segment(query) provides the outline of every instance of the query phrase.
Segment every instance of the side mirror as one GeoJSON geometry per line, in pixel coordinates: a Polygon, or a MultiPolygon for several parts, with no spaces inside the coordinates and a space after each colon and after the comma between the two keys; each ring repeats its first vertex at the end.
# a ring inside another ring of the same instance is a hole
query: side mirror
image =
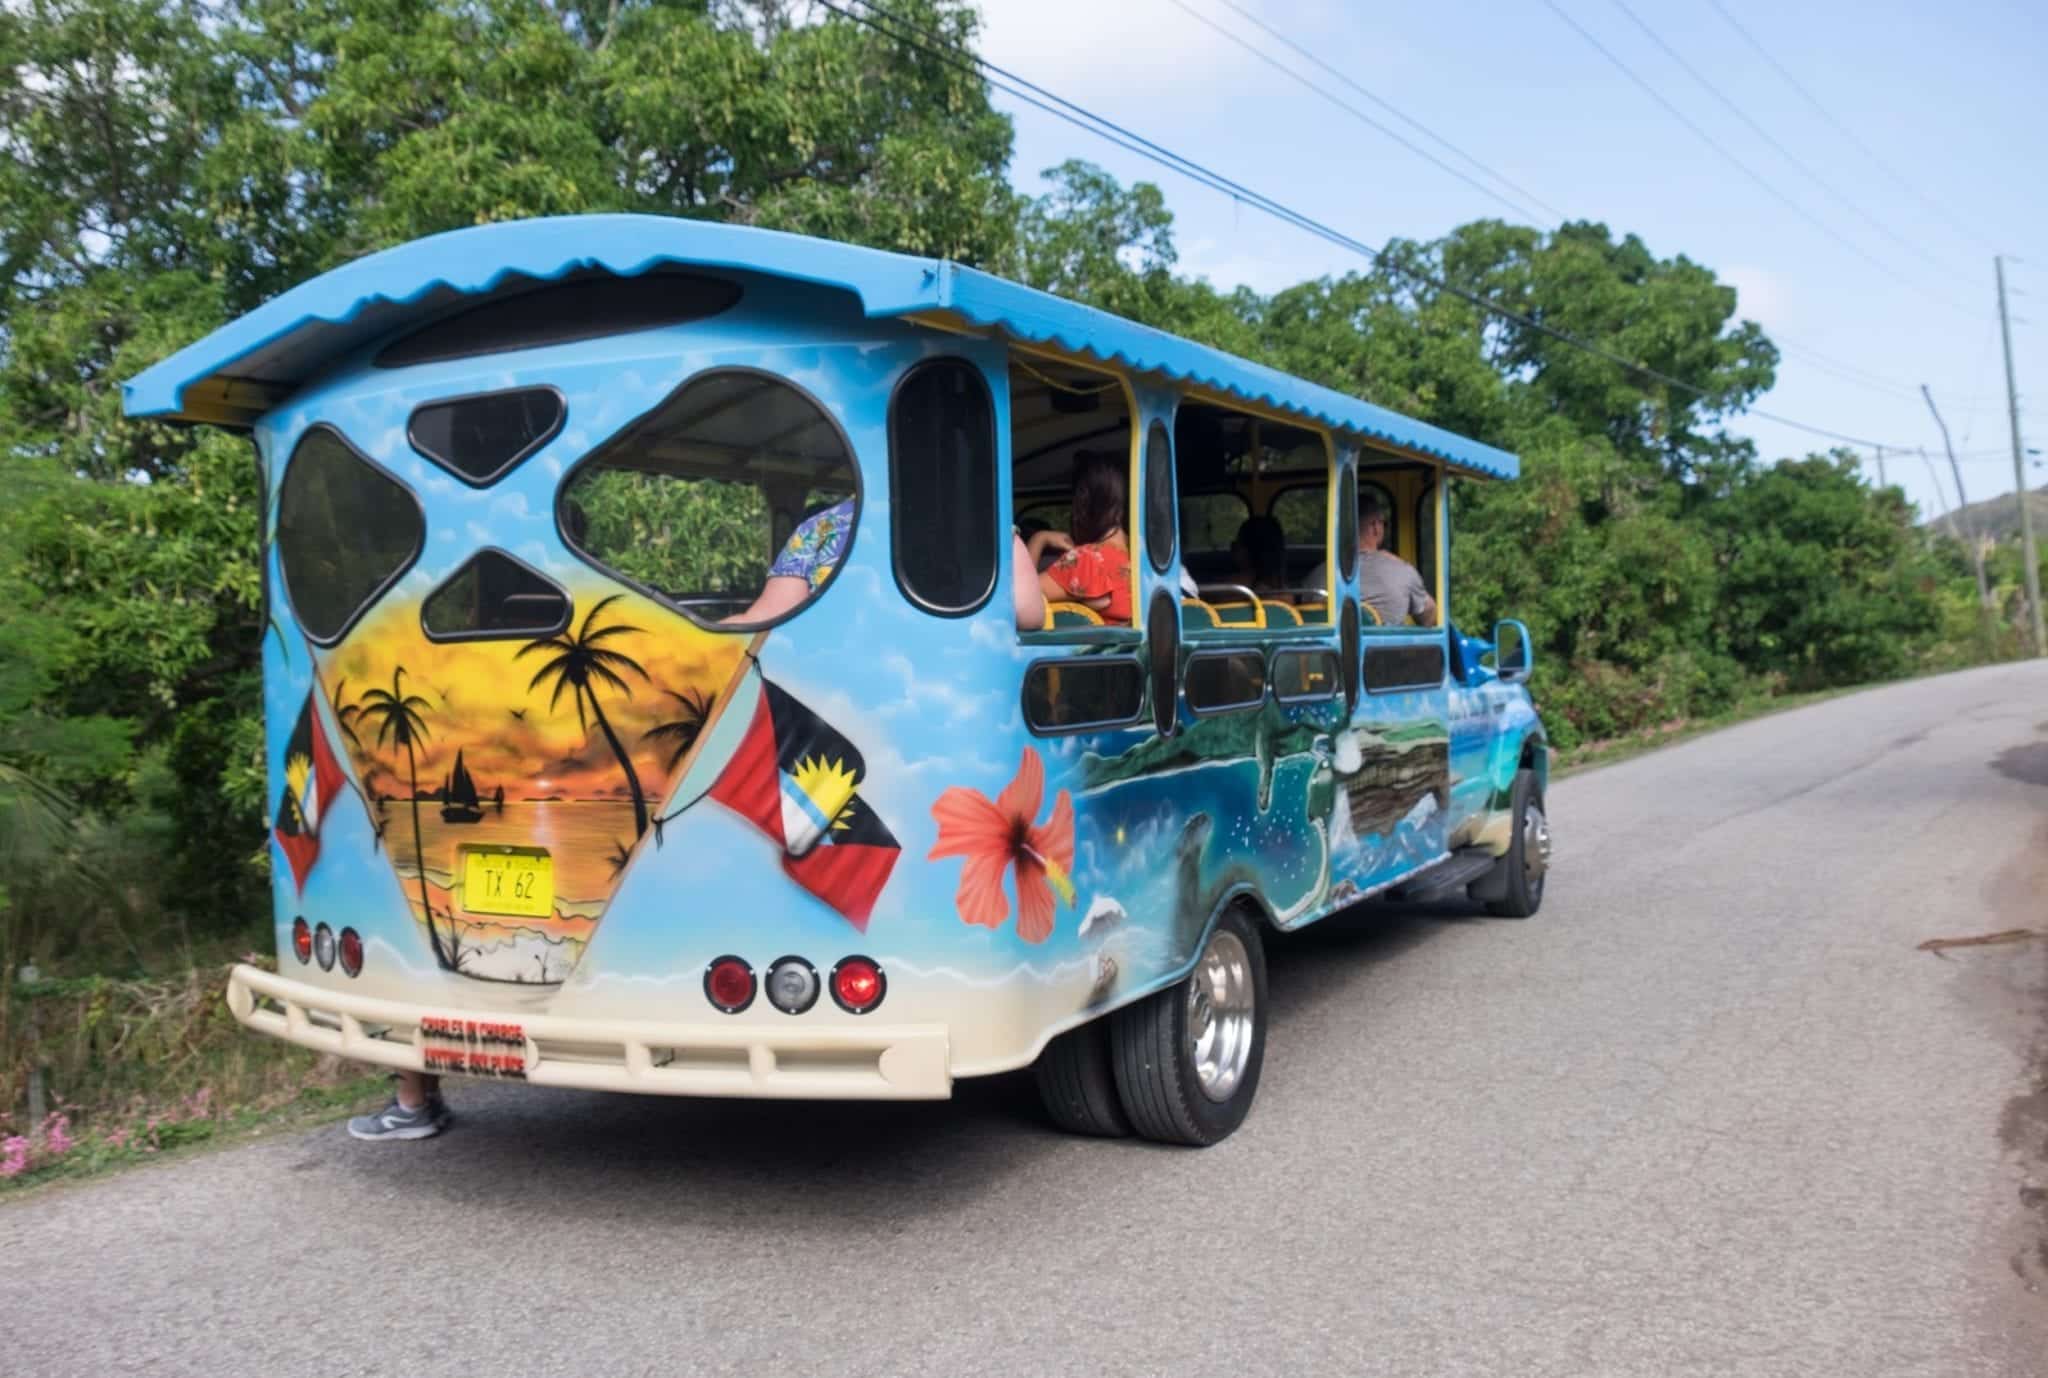
{"type": "Polygon", "coordinates": [[[1498,678],[1505,683],[1527,679],[1533,669],[1533,648],[1526,626],[1516,619],[1506,619],[1497,623],[1495,630],[1494,661],[1498,678]]]}

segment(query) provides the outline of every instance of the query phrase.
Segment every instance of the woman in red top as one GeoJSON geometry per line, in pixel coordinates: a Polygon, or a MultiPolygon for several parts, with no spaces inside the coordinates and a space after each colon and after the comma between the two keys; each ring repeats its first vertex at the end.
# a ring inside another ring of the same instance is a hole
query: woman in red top
{"type": "Polygon", "coordinates": [[[1071,507],[1072,534],[1048,531],[1033,534],[1028,547],[1035,560],[1051,548],[1065,551],[1039,578],[1046,599],[1078,602],[1098,612],[1106,623],[1129,625],[1132,620],[1132,576],[1127,531],[1126,479],[1122,465],[1109,455],[1084,451],[1076,456],[1071,507]]]}

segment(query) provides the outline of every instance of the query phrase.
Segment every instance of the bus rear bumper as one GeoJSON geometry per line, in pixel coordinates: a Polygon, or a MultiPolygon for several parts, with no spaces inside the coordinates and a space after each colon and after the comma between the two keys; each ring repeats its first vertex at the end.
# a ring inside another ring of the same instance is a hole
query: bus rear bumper
{"type": "Polygon", "coordinates": [[[239,964],[230,975],[226,999],[236,1019],[253,1030],[341,1057],[408,1070],[473,1075],[544,1085],[645,1094],[782,1099],[877,1100],[945,1099],[951,1095],[950,1040],[944,1025],[905,1025],[801,1030],[735,1022],[729,1027],[543,1015],[513,1016],[371,998],[313,985],[239,964]]]}

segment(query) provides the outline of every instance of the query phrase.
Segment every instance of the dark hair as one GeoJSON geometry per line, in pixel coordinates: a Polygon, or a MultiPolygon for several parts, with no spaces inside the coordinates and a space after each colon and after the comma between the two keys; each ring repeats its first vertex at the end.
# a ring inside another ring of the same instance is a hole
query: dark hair
{"type": "Polygon", "coordinates": [[[1287,545],[1285,534],[1277,520],[1269,516],[1252,516],[1242,522],[1233,543],[1244,550],[1256,580],[1277,584],[1284,583],[1287,545]]]}
{"type": "Polygon", "coordinates": [[[1389,515],[1389,508],[1384,498],[1374,489],[1367,487],[1360,490],[1358,504],[1358,513],[1361,524],[1375,517],[1385,520],[1389,515]]]}
{"type": "Polygon", "coordinates": [[[1126,528],[1127,504],[1127,484],[1123,467],[1115,458],[1102,452],[1080,451],[1075,456],[1071,510],[1071,535],[1076,544],[1091,544],[1105,540],[1113,533],[1126,528]]]}

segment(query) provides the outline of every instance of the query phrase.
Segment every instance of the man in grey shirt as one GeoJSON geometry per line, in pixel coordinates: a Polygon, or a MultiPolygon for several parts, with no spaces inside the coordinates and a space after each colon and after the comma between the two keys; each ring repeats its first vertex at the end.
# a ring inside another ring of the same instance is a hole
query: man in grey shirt
{"type": "MultiPolygon", "coordinates": [[[[1411,620],[1420,625],[1436,625],[1437,606],[1416,569],[1396,555],[1381,548],[1387,532],[1387,510],[1377,493],[1363,490],[1359,497],[1359,552],[1357,574],[1361,601],[1375,613],[1384,626],[1404,625],[1411,620]]],[[[1326,566],[1318,566],[1310,579],[1311,586],[1335,591],[1326,566]]]]}

